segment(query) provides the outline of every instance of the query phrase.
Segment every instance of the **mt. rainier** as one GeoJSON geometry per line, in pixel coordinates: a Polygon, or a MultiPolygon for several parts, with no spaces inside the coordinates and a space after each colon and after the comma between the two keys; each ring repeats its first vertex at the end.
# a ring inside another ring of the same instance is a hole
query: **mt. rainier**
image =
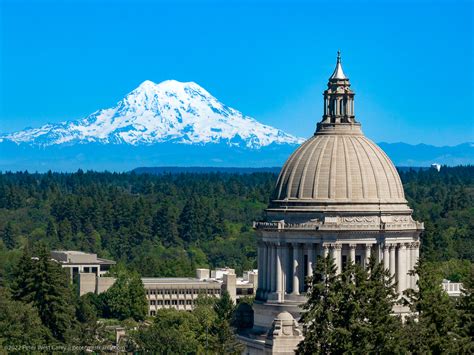
{"type": "Polygon", "coordinates": [[[103,144],[123,144],[135,146],[152,145],[159,143],[175,143],[198,145],[206,145],[210,143],[216,143],[253,150],[272,145],[295,145],[304,141],[270,126],[264,125],[223,104],[196,83],[192,82],[184,83],[173,80],[166,81],[156,84],[147,80],[117,103],[115,107],[96,111],[84,119],[56,124],[50,124],[9,134],[0,135],[0,141],[41,147],[82,145],[94,143],[103,144]]]}

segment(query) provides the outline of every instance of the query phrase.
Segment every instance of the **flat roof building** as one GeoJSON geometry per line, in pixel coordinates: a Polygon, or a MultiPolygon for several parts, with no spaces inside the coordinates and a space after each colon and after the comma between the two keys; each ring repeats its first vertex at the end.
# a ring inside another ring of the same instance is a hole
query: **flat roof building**
{"type": "MultiPolygon", "coordinates": [[[[196,277],[156,278],[142,278],[149,306],[148,315],[154,315],[158,309],[167,308],[174,308],[178,310],[190,310],[195,306],[195,301],[200,294],[219,297],[224,290],[228,291],[232,299],[236,303],[243,297],[254,297],[257,288],[258,270],[245,271],[242,277],[237,277],[233,268],[219,268],[212,270],[199,267],[196,271],[196,277]]],[[[115,278],[104,276],[116,262],[108,259],[98,258],[96,254],[77,251],[59,251],[51,251],[51,257],[69,271],[71,282],[77,282],[80,296],[90,292],[98,294],[106,291],[115,283],[115,278]]]]}

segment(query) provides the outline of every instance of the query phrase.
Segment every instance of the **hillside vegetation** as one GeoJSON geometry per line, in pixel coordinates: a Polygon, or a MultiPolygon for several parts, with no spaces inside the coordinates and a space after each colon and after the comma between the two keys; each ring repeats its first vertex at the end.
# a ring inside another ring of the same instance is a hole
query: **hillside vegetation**
{"type": "MultiPolygon", "coordinates": [[[[47,173],[43,174],[17,173],[0,173],[0,277],[7,274],[12,265],[19,257],[21,248],[42,239],[51,249],[72,249],[98,253],[102,257],[121,261],[145,276],[192,276],[196,267],[233,267],[239,271],[256,267],[256,244],[251,222],[260,218],[269,200],[276,178],[274,173],[234,174],[224,173],[147,175],[85,172],[79,171],[72,174],[47,173]]],[[[409,204],[414,210],[414,218],[425,222],[426,232],[423,237],[422,252],[428,261],[440,263],[443,276],[455,279],[462,278],[474,258],[474,166],[441,169],[439,173],[434,170],[400,172],[409,204]]]]}

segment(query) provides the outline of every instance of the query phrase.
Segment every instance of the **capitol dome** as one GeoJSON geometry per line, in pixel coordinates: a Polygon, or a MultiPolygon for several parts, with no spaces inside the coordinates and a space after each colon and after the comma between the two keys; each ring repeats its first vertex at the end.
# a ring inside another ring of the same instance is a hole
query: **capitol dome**
{"type": "Polygon", "coordinates": [[[344,75],[339,56],[336,68],[328,83],[328,88],[324,93],[324,113],[322,121],[318,124],[315,134],[305,142],[292,154],[284,165],[278,178],[271,204],[266,212],[294,210],[328,211],[395,212],[410,212],[399,175],[394,165],[382,149],[363,135],[360,124],[355,120],[354,109],[354,93],[350,88],[349,79],[344,75]]]}

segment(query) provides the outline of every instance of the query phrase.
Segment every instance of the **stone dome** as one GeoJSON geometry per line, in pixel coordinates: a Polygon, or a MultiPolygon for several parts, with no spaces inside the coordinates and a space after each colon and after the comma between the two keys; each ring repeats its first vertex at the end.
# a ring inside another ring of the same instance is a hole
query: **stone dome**
{"type": "Polygon", "coordinates": [[[374,143],[362,135],[315,135],[300,146],[289,158],[281,171],[275,191],[275,200],[305,200],[361,202],[384,203],[390,202],[401,203],[406,203],[403,188],[397,170],[384,152],[374,143]]]}
{"type": "Polygon", "coordinates": [[[324,93],[324,112],[322,120],[318,123],[316,133],[300,146],[288,159],[280,172],[271,203],[267,211],[280,213],[292,210],[329,212],[384,212],[405,213],[411,211],[407,205],[402,184],[398,172],[389,158],[378,146],[364,136],[360,124],[355,120],[354,109],[354,95],[349,80],[342,71],[339,54],[335,73],[329,79],[328,88],[324,93]]]}
{"type": "Polygon", "coordinates": [[[276,317],[275,320],[288,321],[293,321],[294,319],[295,318],[291,315],[292,314],[286,311],[282,311],[284,312],[280,312],[276,317]]]}
{"type": "Polygon", "coordinates": [[[348,205],[357,205],[364,210],[368,208],[379,211],[385,209],[407,211],[408,207],[400,177],[394,165],[381,148],[368,139],[361,133],[346,134],[342,132],[318,132],[301,145],[289,158],[284,165],[278,178],[270,208],[277,207],[293,208],[298,207],[305,209],[320,206],[320,211],[346,209],[348,205]]]}

